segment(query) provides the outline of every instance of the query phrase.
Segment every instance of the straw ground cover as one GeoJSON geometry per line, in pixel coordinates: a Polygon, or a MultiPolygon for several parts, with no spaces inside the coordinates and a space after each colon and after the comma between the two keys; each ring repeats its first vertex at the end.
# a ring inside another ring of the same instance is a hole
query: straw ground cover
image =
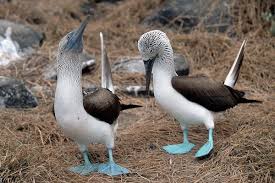
{"type": "MultiPolygon", "coordinates": [[[[159,108],[154,99],[134,98],[118,93],[122,101],[141,104],[143,108],[125,112],[120,119],[121,123],[118,133],[114,155],[117,162],[130,169],[132,173],[128,175],[114,178],[94,173],[88,176],[80,176],[66,171],[68,167],[81,163],[82,158],[76,145],[70,139],[66,138],[58,127],[51,112],[55,86],[55,81],[45,80],[41,74],[48,64],[54,61],[54,52],[57,47],[59,39],[69,31],[79,25],[79,20],[84,18],[79,9],[81,1],[66,0],[62,1],[47,1],[15,0],[0,6],[0,17],[29,24],[34,29],[45,32],[46,39],[42,47],[38,49],[37,53],[23,63],[17,63],[7,68],[0,68],[1,75],[15,77],[24,80],[29,87],[42,86],[44,90],[35,92],[39,100],[39,106],[34,109],[21,110],[17,109],[0,109],[0,120],[0,176],[3,182],[274,182],[275,172],[275,121],[274,103],[275,99],[275,59],[275,38],[271,36],[267,29],[269,25],[262,20],[260,12],[268,10],[272,1],[245,0],[232,2],[232,11],[234,18],[234,23],[233,27],[237,36],[231,39],[225,34],[208,33],[203,30],[195,30],[189,34],[185,34],[176,28],[160,27],[170,37],[174,52],[184,54],[191,63],[191,74],[205,74],[218,80],[223,81],[244,38],[248,40],[245,52],[245,59],[236,88],[247,92],[247,97],[262,100],[262,104],[239,105],[227,111],[216,119],[215,137],[215,150],[209,158],[204,160],[196,160],[193,156],[196,151],[205,141],[207,137],[207,130],[202,126],[195,126],[190,129],[190,140],[197,145],[190,154],[173,156],[162,152],[161,147],[166,144],[179,143],[183,137],[179,125],[174,119],[159,108]]],[[[99,62],[100,56],[99,31],[104,32],[110,59],[113,63],[119,56],[134,56],[138,54],[137,47],[137,40],[141,34],[154,28],[142,25],[142,20],[152,12],[162,2],[158,0],[146,1],[125,0],[114,5],[106,4],[99,4],[94,10],[100,15],[93,19],[87,28],[84,38],[86,50],[97,57],[97,66],[95,70],[83,77],[83,81],[96,84],[100,84],[100,75],[99,62]]],[[[145,83],[143,75],[136,74],[114,73],[113,76],[115,85],[137,84],[141,85],[145,83]]],[[[102,162],[107,160],[106,151],[104,145],[91,145],[89,149],[92,155],[92,160],[102,162]]]]}

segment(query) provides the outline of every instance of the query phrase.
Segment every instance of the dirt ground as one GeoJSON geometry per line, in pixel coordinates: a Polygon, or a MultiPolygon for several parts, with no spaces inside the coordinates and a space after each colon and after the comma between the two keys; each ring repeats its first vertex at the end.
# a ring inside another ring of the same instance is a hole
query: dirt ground
{"type": "MultiPolygon", "coordinates": [[[[275,37],[271,37],[268,31],[268,24],[262,20],[260,12],[266,10],[273,0],[262,1],[250,0],[233,1],[234,15],[234,29],[238,35],[231,39],[225,34],[208,33],[203,30],[196,30],[189,34],[185,34],[178,30],[161,27],[167,34],[172,44],[174,52],[184,54],[190,62],[192,75],[202,73],[221,81],[225,78],[243,40],[248,40],[245,52],[245,57],[240,76],[236,88],[246,92],[248,98],[262,100],[263,104],[243,104],[226,111],[223,115],[216,120],[214,136],[215,142],[215,149],[209,158],[202,160],[195,159],[194,154],[207,139],[207,132],[204,126],[195,126],[190,129],[190,140],[197,145],[191,153],[184,155],[168,155],[160,149],[164,145],[182,142],[182,134],[179,124],[171,117],[159,108],[154,99],[134,98],[118,93],[123,102],[140,104],[145,107],[124,112],[119,119],[121,123],[115,144],[114,157],[118,164],[125,166],[132,172],[128,175],[115,177],[94,173],[88,176],[80,176],[67,171],[68,167],[82,163],[82,157],[75,143],[63,135],[51,113],[55,86],[55,81],[45,80],[41,74],[50,62],[54,62],[54,52],[61,37],[79,25],[80,19],[84,18],[79,7],[83,1],[65,0],[61,1],[53,0],[44,1],[40,0],[15,0],[10,3],[0,4],[0,18],[26,23],[36,30],[45,32],[46,39],[42,47],[30,58],[24,62],[15,64],[7,68],[0,68],[1,75],[15,77],[23,80],[30,88],[36,86],[43,86],[44,90],[35,93],[39,101],[39,106],[33,109],[0,109],[0,177],[3,182],[176,182],[275,182],[275,84],[275,37]]],[[[85,49],[97,57],[97,65],[95,71],[85,75],[82,80],[95,84],[100,84],[100,75],[99,62],[100,56],[99,31],[104,32],[110,60],[114,62],[119,56],[138,56],[137,41],[141,34],[152,29],[141,24],[142,20],[152,12],[154,8],[160,4],[161,0],[125,0],[114,5],[98,4],[95,11],[99,14],[91,22],[87,28],[84,37],[85,49]]],[[[144,75],[135,74],[113,73],[115,85],[136,84],[145,85],[144,75]]],[[[102,145],[91,145],[89,149],[94,161],[102,162],[107,160],[106,148],[102,145]]]]}

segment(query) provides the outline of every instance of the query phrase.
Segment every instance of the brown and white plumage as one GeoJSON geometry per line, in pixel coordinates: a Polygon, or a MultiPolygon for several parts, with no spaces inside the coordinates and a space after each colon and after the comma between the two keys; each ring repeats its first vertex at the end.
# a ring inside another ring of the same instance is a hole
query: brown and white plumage
{"type": "Polygon", "coordinates": [[[250,99],[243,98],[245,93],[241,91],[236,90],[219,82],[215,81],[203,76],[183,77],[185,76],[176,76],[172,78],[172,84],[173,88],[181,94],[190,101],[197,103],[209,110],[215,112],[220,112],[225,110],[231,108],[240,103],[259,102],[254,100],[248,100],[250,99]]]}
{"type": "MultiPolygon", "coordinates": [[[[95,89],[97,90],[93,92],[85,93],[83,96],[83,103],[85,111],[92,116],[96,118],[109,124],[113,124],[117,119],[121,111],[134,108],[142,107],[143,106],[132,104],[122,104],[118,96],[114,94],[115,92],[114,87],[112,81],[112,77],[110,63],[109,64],[106,48],[104,42],[103,35],[104,34],[100,33],[101,47],[101,88],[95,89]]],[[[54,113],[54,109],[53,111],[53,115],[54,113]]]]}
{"type": "Polygon", "coordinates": [[[88,94],[84,96],[84,107],[87,112],[88,113],[94,117],[98,119],[107,123],[112,124],[115,122],[119,115],[121,111],[129,109],[141,107],[140,105],[130,104],[121,104],[119,99],[117,95],[113,94],[110,90],[104,88],[100,88],[95,91],[96,92],[88,93],[88,94]]]}
{"type": "Polygon", "coordinates": [[[244,56],[244,50],[246,43],[245,39],[242,44],[235,60],[224,82],[224,83],[219,82],[211,79],[205,76],[193,76],[189,77],[179,76],[174,76],[171,81],[173,88],[181,94],[186,98],[191,101],[201,105],[207,109],[214,112],[220,112],[225,110],[231,108],[240,103],[247,103],[260,102],[260,101],[248,99],[244,98],[245,92],[237,90],[233,88],[237,82],[240,71],[241,66],[243,62],[244,56]]]}
{"type": "Polygon", "coordinates": [[[113,176],[129,173],[127,169],[116,164],[113,159],[112,150],[114,147],[114,143],[117,126],[117,123],[113,123],[117,117],[120,110],[119,99],[111,92],[107,89],[100,89],[94,93],[83,96],[82,87],[81,88],[82,63],[80,58],[83,51],[83,45],[82,41],[83,37],[83,33],[89,21],[89,17],[87,17],[81,24],[79,28],[70,32],[62,38],[59,44],[57,59],[57,82],[55,94],[54,111],[57,122],[65,134],[72,139],[78,144],[84,160],[84,164],[72,167],[69,170],[73,172],[86,175],[92,172],[98,172],[113,176]],[[89,154],[87,146],[92,143],[99,143],[103,144],[107,147],[109,156],[109,162],[101,164],[92,164],[89,158],[89,154]],[[114,114],[110,114],[110,112],[114,112],[114,114]]]}
{"type": "Polygon", "coordinates": [[[198,76],[194,77],[177,76],[174,65],[173,58],[173,50],[167,35],[163,32],[158,30],[154,30],[143,34],[138,41],[138,48],[144,62],[146,73],[146,87],[148,91],[152,72],[153,74],[153,79],[154,95],[156,100],[164,110],[173,116],[179,121],[184,132],[184,140],[182,144],[169,145],[162,148],[171,154],[181,154],[189,152],[195,145],[188,141],[187,129],[190,124],[204,124],[209,131],[209,139],[199,150],[196,154],[196,157],[200,158],[209,154],[213,148],[214,145],[213,140],[214,118],[213,112],[219,112],[235,106],[240,103],[248,103],[257,102],[259,101],[246,99],[244,97],[244,92],[233,89],[238,77],[244,56],[244,47],[247,41],[244,41],[224,83],[214,81],[205,77],[198,76]]]}

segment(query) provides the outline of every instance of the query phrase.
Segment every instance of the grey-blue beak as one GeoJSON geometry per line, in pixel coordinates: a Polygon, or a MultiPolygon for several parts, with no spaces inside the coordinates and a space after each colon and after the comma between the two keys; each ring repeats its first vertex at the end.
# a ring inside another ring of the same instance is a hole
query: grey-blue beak
{"type": "Polygon", "coordinates": [[[152,70],[155,58],[151,59],[150,59],[146,61],[144,61],[145,70],[146,78],[146,92],[149,97],[150,90],[149,92],[149,89],[151,78],[152,70]]]}
{"type": "Polygon", "coordinates": [[[69,51],[82,51],[83,47],[82,38],[83,38],[83,34],[87,24],[88,24],[90,17],[88,17],[90,16],[86,17],[84,21],[81,23],[80,27],[72,32],[71,36],[68,41],[66,46],[65,49],[69,51]]]}

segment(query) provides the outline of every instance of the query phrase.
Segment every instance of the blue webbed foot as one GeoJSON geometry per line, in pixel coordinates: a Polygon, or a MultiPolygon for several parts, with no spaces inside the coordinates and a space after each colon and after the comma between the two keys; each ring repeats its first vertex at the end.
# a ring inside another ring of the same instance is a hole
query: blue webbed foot
{"type": "Polygon", "coordinates": [[[98,168],[98,172],[101,173],[106,174],[110,176],[113,176],[125,174],[129,173],[129,170],[119,165],[118,165],[114,162],[110,162],[108,163],[100,164],[98,168]]]}
{"type": "Polygon", "coordinates": [[[82,175],[87,175],[91,173],[92,172],[96,172],[98,170],[98,166],[97,164],[93,164],[89,163],[91,164],[85,164],[76,166],[69,168],[69,171],[82,175]]]}
{"type": "Polygon", "coordinates": [[[211,127],[209,130],[209,138],[208,142],[203,145],[197,152],[195,155],[196,158],[202,158],[210,154],[210,153],[213,149],[214,145],[213,140],[213,130],[211,127]]]}
{"type": "Polygon", "coordinates": [[[183,134],[184,138],[183,143],[179,144],[169,145],[163,147],[164,150],[170,154],[183,154],[187,153],[192,150],[192,149],[195,145],[194,144],[189,142],[188,139],[188,131],[186,128],[183,130],[183,134]]]}
{"type": "Polygon", "coordinates": [[[170,154],[183,154],[187,153],[192,150],[192,149],[195,145],[193,143],[185,142],[184,143],[171,145],[163,146],[163,149],[170,154]]]}
{"type": "Polygon", "coordinates": [[[113,159],[112,150],[110,147],[108,150],[109,157],[109,161],[108,163],[100,164],[98,168],[98,172],[101,173],[106,174],[110,176],[113,176],[125,174],[129,173],[129,170],[121,166],[116,164],[113,159]]]}
{"type": "Polygon", "coordinates": [[[76,166],[69,168],[69,171],[80,174],[81,175],[87,175],[92,172],[96,172],[98,169],[98,164],[92,164],[90,161],[89,157],[90,155],[87,150],[83,152],[82,151],[84,162],[84,164],[76,166]]]}
{"type": "Polygon", "coordinates": [[[195,155],[196,158],[199,158],[209,155],[209,154],[213,148],[213,142],[209,141],[206,143],[199,149],[195,155]]]}

